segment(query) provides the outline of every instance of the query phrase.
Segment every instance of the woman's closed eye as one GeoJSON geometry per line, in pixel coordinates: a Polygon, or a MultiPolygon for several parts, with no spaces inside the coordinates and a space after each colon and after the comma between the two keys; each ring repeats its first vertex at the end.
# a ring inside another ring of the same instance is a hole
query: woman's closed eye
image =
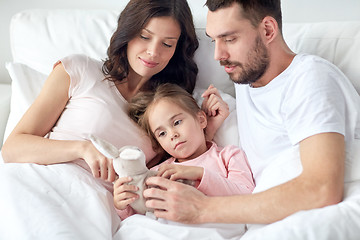
{"type": "Polygon", "coordinates": [[[147,40],[149,39],[150,38],[143,35],[140,35],[140,38],[146,40],[147,40]]]}
{"type": "Polygon", "coordinates": [[[163,45],[166,47],[170,48],[174,45],[167,43],[163,42],[163,45]]]}

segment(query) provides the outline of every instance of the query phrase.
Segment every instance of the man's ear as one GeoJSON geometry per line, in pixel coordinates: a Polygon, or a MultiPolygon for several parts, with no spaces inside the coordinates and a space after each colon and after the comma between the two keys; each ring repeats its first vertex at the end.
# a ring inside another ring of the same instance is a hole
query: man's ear
{"type": "Polygon", "coordinates": [[[197,118],[201,127],[203,128],[201,129],[205,129],[207,125],[207,117],[204,111],[202,110],[197,113],[197,118]]]}
{"type": "Polygon", "coordinates": [[[264,37],[264,42],[268,44],[269,43],[273,41],[277,36],[278,35],[280,30],[279,30],[277,21],[272,17],[270,16],[266,16],[262,21],[261,23],[262,29],[261,28],[262,34],[263,39],[264,37]]]}

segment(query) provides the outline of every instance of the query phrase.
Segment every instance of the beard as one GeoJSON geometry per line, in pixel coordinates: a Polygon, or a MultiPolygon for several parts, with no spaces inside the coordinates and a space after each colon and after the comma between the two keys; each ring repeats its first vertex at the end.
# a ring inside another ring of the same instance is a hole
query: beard
{"type": "Polygon", "coordinates": [[[220,65],[223,66],[227,65],[236,66],[240,68],[241,72],[237,72],[229,73],[230,78],[234,83],[241,84],[251,84],[256,82],[266,71],[269,65],[269,55],[265,46],[262,42],[259,35],[255,40],[255,44],[253,48],[249,51],[247,56],[249,61],[246,63],[242,63],[234,61],[230,61],[226,60],[220,61],[220,65]]]}

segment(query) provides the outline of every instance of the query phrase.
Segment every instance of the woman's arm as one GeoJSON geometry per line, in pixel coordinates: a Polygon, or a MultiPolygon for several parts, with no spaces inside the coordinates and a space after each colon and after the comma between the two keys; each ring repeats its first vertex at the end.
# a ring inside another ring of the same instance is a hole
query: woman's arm
{"type": "Polygon", "coordinates": [[[112,167],[112,162],[95,149],[95,147],[88,141],[76,141],[54,140],[43,138],[53,127],[63,111],[69,99],[68,93],[70,84],[70,77],[64,68],[62,64],[58,64],[49,76],[44,85],[39,95],[21,119],[7,139],[2,149],[3,158],[5,162],[9,162],[47,164],[67,162],[81,158],[85,160],[91,169],[95,177],[99,177],[113,181],[115,177],[115,173],[112,167]]]}
{"type": "Polygon", "coordinates": [[[61,114],[69,98],[68,94],[70,78],[61,64],[58,64],[54,69],[46,81],[39,95],[23,116],[17,125],[11,133],[4,144],[2,151],[3,157],[5,162],[31,162],[41,164],[49,164],[59,162],[64,162],[76,159],[75,149],[81,145],[74,142],[50,140],[43,138],[52,128],[61,114]],[[65,152],[72,155],[66,157],[65,152]]]}

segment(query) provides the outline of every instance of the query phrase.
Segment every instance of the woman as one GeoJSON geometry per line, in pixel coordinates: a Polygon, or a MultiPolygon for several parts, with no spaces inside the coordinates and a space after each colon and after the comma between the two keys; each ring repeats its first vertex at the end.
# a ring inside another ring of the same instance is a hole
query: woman
{"type": "Polygon", "coordinates": [[[112,164],[112,159],[108,159],[95,149],[88,139],[89,134],[94,134],[112,143],[119,148],[125,145],[135,145],[144,150],[148,162],[155,156],[150,141],[135,123],[127,117],[126,106],[132,96],[142,90],[151,90],[161,83],[172,81],[192,93],[197,73],[197,67],[192,58],[198,45],[190,9],[186,0],[131,0],[120,15],[117,29],[111,39],[108,51],[108,57],[104,63],[82,55],[74,55],[63,58],[57,63],[46,81],[40,94],[9,136],[2,149],[3,161],[22,164],[6,164],[0,167],[0,190],[9,200],[2,200],[8,210],[0,218],[1,228],[7,230],[0,233],[0,238],[7,236],[15,236],[20,232],[26,232],[29,238],[43,239],[52,239],[66,235],[72,239],[107,239],[102,235],[96,236],[96,229],[114,234],[118,227],[112,197],[112,183],[115,179],[115,173],[112,164]],[[94,207],[87,209],[83,204],[76,208],[76,216],[82,216],[76,221],[71,220],[78,200],[68,196],[84,189],[84,194],[90,191],[95,192],[92,204],[104,213],[100,216],[89,213],[94,207]],[[26,211],[15,200],[20,192],[20,197],[28,199],[26,211]],[[99,227],[105,220],[110,218],[111,229],[99,227]],[[34,231],[45,236],[33,236],[34,228],[41,227],[41,231],[34,231]],[[79,185],[76,191],[72,190],[75,184],[79,185]],[[57,197],[67,193],[64,199],[57,197]],[[64,170],[68,171],[65,180],[64,170]],[[46,212],[39,217],[41,211],[46,212]],[[52,229],[48,234],[45,230],[52,229]],[[59,222],[55,227],[53,222],[59,222]]]}
{"type": "Polygon", "coordinates": [[[192,58],[198,45],[190,10],[185,0],[131,0],[119,16],[117,29],[111,38],[107,60],[103,63],[87,57],[77,55],[66,57],[58,62],[47,80],[41,93],[8,138],[2,149],[3,158],[5,162],[28,162],[42,164],[49,164],[66,162],[81,159],[85,161],[77,161],[85,167],[89,166],[94,176],[110,181],[114,180],[115,176],[111,160],[106,158],[96,151],[90,142],[84,141],[90,133],[100,135],[118,147],[127,144],[139,145],[145,151],[148,161],[155,156],[147,140],[140,137],[141,133],[128,118],[124,110],[131,97],[139,91],[152,89],[161,83],[170,81],[181,86],[191,93],[194,88],[197,71],[197,67],[192,58]],[[43,138],[47,133],[49,138],[43,138]]]}

